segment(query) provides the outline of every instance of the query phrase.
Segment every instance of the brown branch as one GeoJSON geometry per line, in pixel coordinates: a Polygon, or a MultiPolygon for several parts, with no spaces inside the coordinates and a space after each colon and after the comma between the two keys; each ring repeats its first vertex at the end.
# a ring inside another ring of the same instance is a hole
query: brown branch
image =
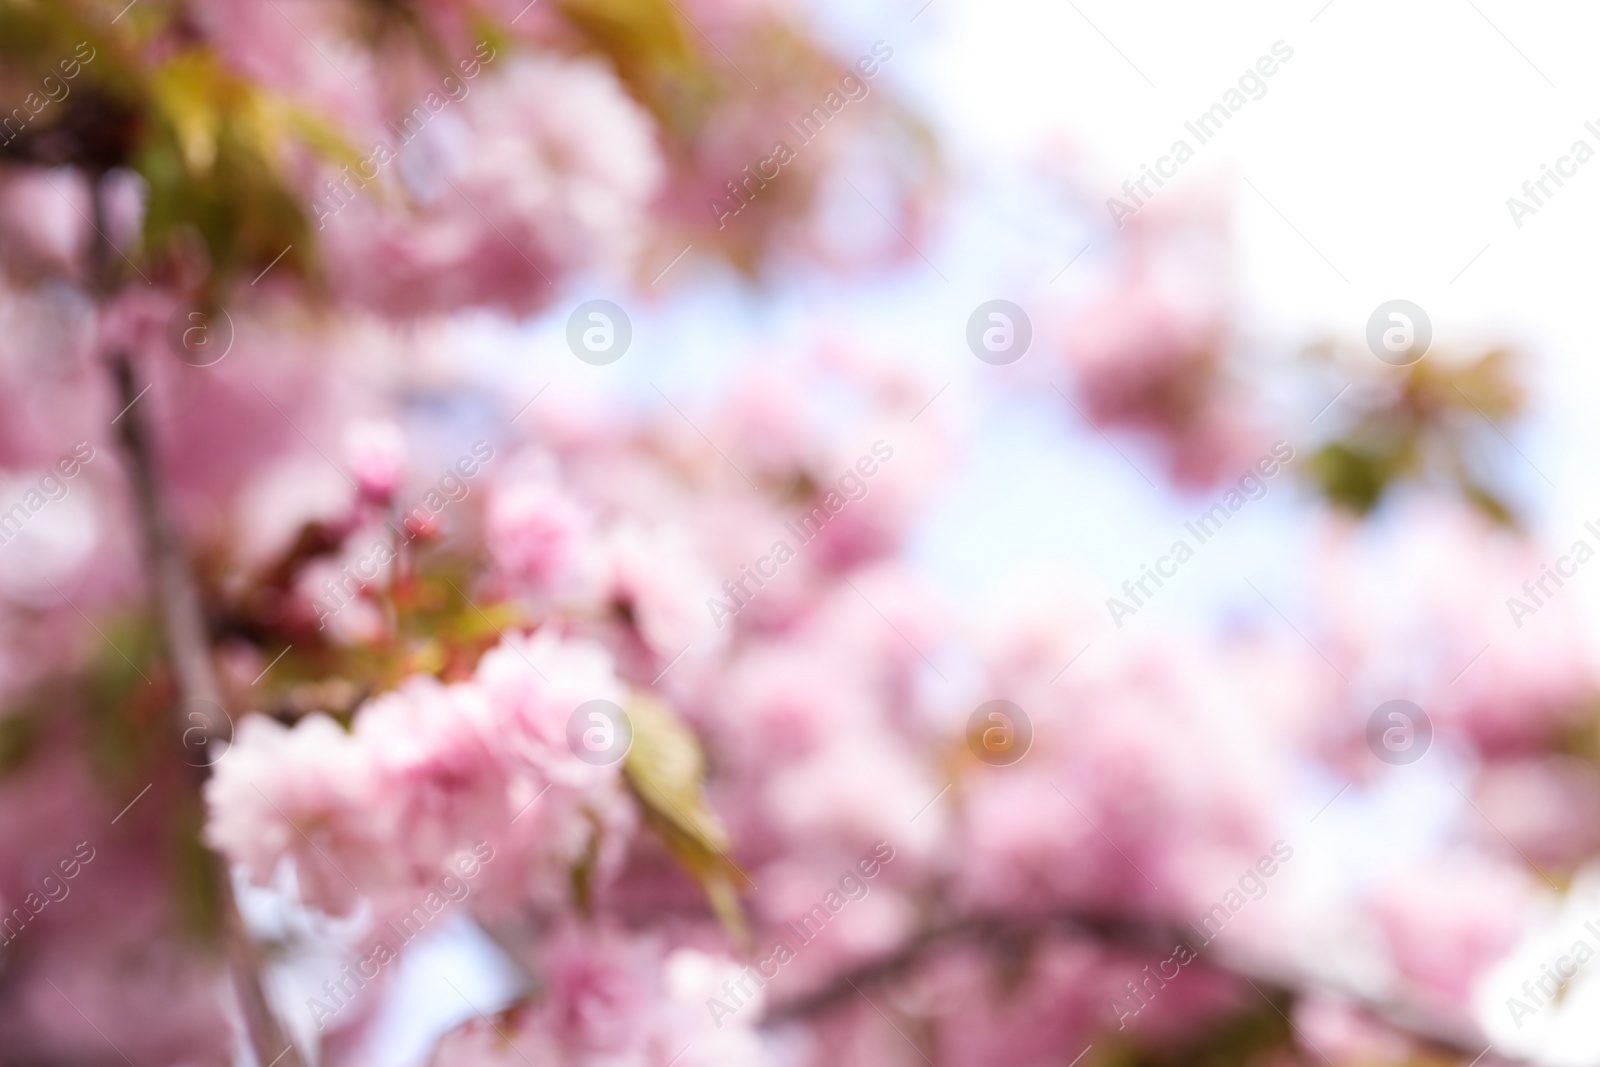
{"type": "MultiPolygon", "coordinates": [[[[139,404],[131,358],[124,350],[108,355],[108,365],[122,412],[118,420],[120,441],[128,465],[166,647],[177,682],[180,709],[193,702],[207,701],[224,714],[208,717],[213,740],[232,741],[217,734],[228,721],[210,649],[209,634],[198,588],[164,491],[148,420],[139,404]]],[[[261,980],[261,954],[238,909],[226,861],[208,851],[222,922],[222,939],[232,982],[259,1067],[305,1067],[268,1002],[261,980]]],[[[96,288],[103,299],[115,290],[115,267],[106,231],[103,178],[94,182],[96,288]]]]}
{"type": "MultiPolygon", "coordinates": [[[[1311,993],[1325,993],[1354,1004],[1376,1019],[1440,1055],[1477,1060],[1491,1043],[1477,1028],[1433,1014],[1413,1003],[1375,996],[1353,988],[1201,942],[1192,929],[1159,922],[1067,912],[1032,918],[991,915],[976,915],[928,927],[893,952],[839,974],[809,992],[773,1004],[765,1014],[762,1026],[775,1026],[824,1014],[858,997],[860,988],[887,986],[907,976],[938,951],[961,942],[995,946],[1028,943],[1047,933],[1057,933],[1132,951],[1170,953],[1180,942],[1192,948],[1201,962],[1253,983],[1274,1005],[1291,1002],[1311,993]]],[[[1500,1062],[1517,1062],[1515,1058],[1498,1054],[1500,1062]]]]}
{"type": "Polygon", "coordinates": [[[155,470],[154,451],[146,421],[139,407],[131,359],[122,351],[110,356],[110,368],[117,390],[119,404],[126,409],[119,419],[120,441],[129,466],[150,568],[155,584],[155,598],[182,701],[206,701],[222,708],[222,693],[211,658],[208,633],[199,593],[155,470]]]}

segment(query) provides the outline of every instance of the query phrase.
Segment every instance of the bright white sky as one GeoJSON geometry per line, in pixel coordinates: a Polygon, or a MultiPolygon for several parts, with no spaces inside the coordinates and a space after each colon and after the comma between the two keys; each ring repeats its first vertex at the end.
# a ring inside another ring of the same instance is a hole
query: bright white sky
{"type": "MultiPolygon", "coordinates": [[[[1591,246],[1600,225],[1600,157],[1583,167],[1518,229],[1505,202],[1582,137],[1600,153],[1600,137],[1584,129],[1585,120],[1600,122],[1600,76],[1587,48],[1600,28],[1600,13],[1591,4],[1512,4],[1502,0],[1432,0],[1403,4],[1366,0],[1216,4],[935,0],[913,23],[879,13],[852,16],[852,33],[907,42],[884,72],[933,119],[967,188],[998,188],[1062,133],[1103,166],[1108,187],[1136,176],[1278,39],[1295,51],[1253,100],[1179,172],[1175,185],[1224,181],[1234,189],[1248,330],[1284,345],[1331,332],[1357,342],[1374,307],[1398,296],[1418,303],[1432,316],[1436,347],[1508,339],[1525,350],[1535,379],[1534,416],[1510,435],[1549,481],[1508,453],[1546,537],[1564,546],[1600,508],[1588,476],[1600,454],[1589,411],[1600,325],[1591,310],[1600,268],[1591,246]]],[[[1098,506],[1134,508],[1139,488],[1110,466],[1119,488],[1094,500],[1098,506]]],[[[981,252],[951,246],[926,249],[937,264],[985,258],[981,252]]],[[[1082,241],[1063,243],[1052,262],[1064,265],[1082,241]]],[[[1003,258],[989,276],[1007,276],[1003,258]]],[[[1002,210],[979,199],[979,212],[1002,210]]]]}

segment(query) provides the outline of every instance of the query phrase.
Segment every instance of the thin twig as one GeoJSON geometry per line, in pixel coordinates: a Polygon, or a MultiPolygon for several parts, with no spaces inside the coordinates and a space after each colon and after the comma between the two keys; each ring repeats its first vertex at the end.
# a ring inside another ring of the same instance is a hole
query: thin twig
{"type": "MultiPolygon", "coordinates": [[[[177,683],[179,708],[193,701],[207,701],[222,708],[222,692],[211,656],[209,635],[198,588],[167,500],[145,406],[132,406],[137,395],[131,357],[125,350],[108,353],[107,366],[125,411],[117,429],[128,466],[166,648],[177,683]]],[[[233,985],[257,1061],[287,1067],[305,1067],[302,1058],[268,1004],[261,978],[261,954],[237,907],[227,865],[219,855],[208,853],[222,919],[222,937],[233,985]]],[[[115,286],[108,241],[97,243],[97,288],[102,299],[110,298],[115,286]]],[[[94,212],[103,221],[106,190],[103,179],[95,183],[94,212]]]]}

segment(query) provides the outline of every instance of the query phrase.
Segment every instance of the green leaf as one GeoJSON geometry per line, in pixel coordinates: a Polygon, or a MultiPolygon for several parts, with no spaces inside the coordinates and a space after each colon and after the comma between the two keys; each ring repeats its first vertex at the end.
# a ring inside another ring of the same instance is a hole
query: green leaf
{"type": "Polygon", "coordinates": [[[1308,476],[1328,500],[1363,516],[1375,506],[1396,471],[1397,465],[1392,457],[1372,454],[1357,450],[1341,442],[1334,442],[1325,446],[1313,455],[1307,465],[1308,476]]]}
{"type": "Polygon", "coordinates": [[[635,690],[626,709],[632,730],[632,743],[624,763],[625,779],[642,807],[647,823],[661,835],[669,852],[703,886],[712,909],[736,943],[747,946],[751,937],[738,897],[734,879],[749,880],[727,854],[731,838],[704,796],[704,759],[697,739],[666,704],[650,695],[635,690]]]}

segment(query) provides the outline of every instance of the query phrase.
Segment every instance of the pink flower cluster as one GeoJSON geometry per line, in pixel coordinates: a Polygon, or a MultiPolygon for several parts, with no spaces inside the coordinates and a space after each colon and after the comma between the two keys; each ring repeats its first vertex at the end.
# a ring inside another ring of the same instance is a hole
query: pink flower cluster
{"type": "Polygon", "coordinates": [[[1154,204],[1128,223],[1113,273],[1086,303],[1068,318],[1064,342],[1066,364],[1074,373],[1087,416],[1098,426],[1133,431],[1153,440],[1174,482],[1185,487],[1207,486],[1248,465],[1250,455],[1261,446],[1250,438],[1248,393],[1233,381],[1233,295],[1227,279],[1230,263],[1226,208],[1208,198],[1154,204]]]}
{"type": "Polygon", "coordinates": [[[352,302],[391,317],[422,316],[468,306],[490,305],[525,314],[555,298],[557,281],[570,270],[628,267],[646,225],[645,209],[661,185],[663,167],[649,120],[606,68],[590,61],[506,58],[500,71],[489,71],[462,102],[438,113],[398,150],[396,162],[349,195],[338,214],[325,220],[320,232],[331,278],[352,302]]]}
{"type": "Polygon", "coordinates": [[[542,986],[531,1000],[495,1021],[475,1020],[447,1036],[435,1054],[432,1067],[509,1067],[530,1062],[560,1067],[649,1067],[669,1063],[693,1067],[764,1067],[778,1062],[753,1030],[754,1016],[717,1026],[707,1014],[704,1004],[739,967],[729,959],[687,947],[664,951],[659,938],[634,935],[609,927],[589,929],[570,924],[551,933],[538,949],[542,986]]]}
{"type": "Polygon", "coordinates": [[[318,713],[287,727],[261,715],[247,716],[206,791],[211,813],[207,839],[263,883],[288,860],[306,901],[330,913],[346,913],[362,898],[382,909],[410,898],[449,870],[455,855],[481,841],[489,842],[499,857],[484,892],[491,904],[530,899],[553,906],[566,900],[569,889],[562,872],[592,848],[602,859],[601,872],[614,865],[632,830],[632,810],[622,799],[617,768],[584,763],[569,750],[565,733],[571,710],[590,699],[621,701],[626,697],[606,652],[596,644],[543,632],[527,637],[512,635],[483,658],[473,679],[448,685],[420,676],[358,708],[348,729],[318,713]]]}

